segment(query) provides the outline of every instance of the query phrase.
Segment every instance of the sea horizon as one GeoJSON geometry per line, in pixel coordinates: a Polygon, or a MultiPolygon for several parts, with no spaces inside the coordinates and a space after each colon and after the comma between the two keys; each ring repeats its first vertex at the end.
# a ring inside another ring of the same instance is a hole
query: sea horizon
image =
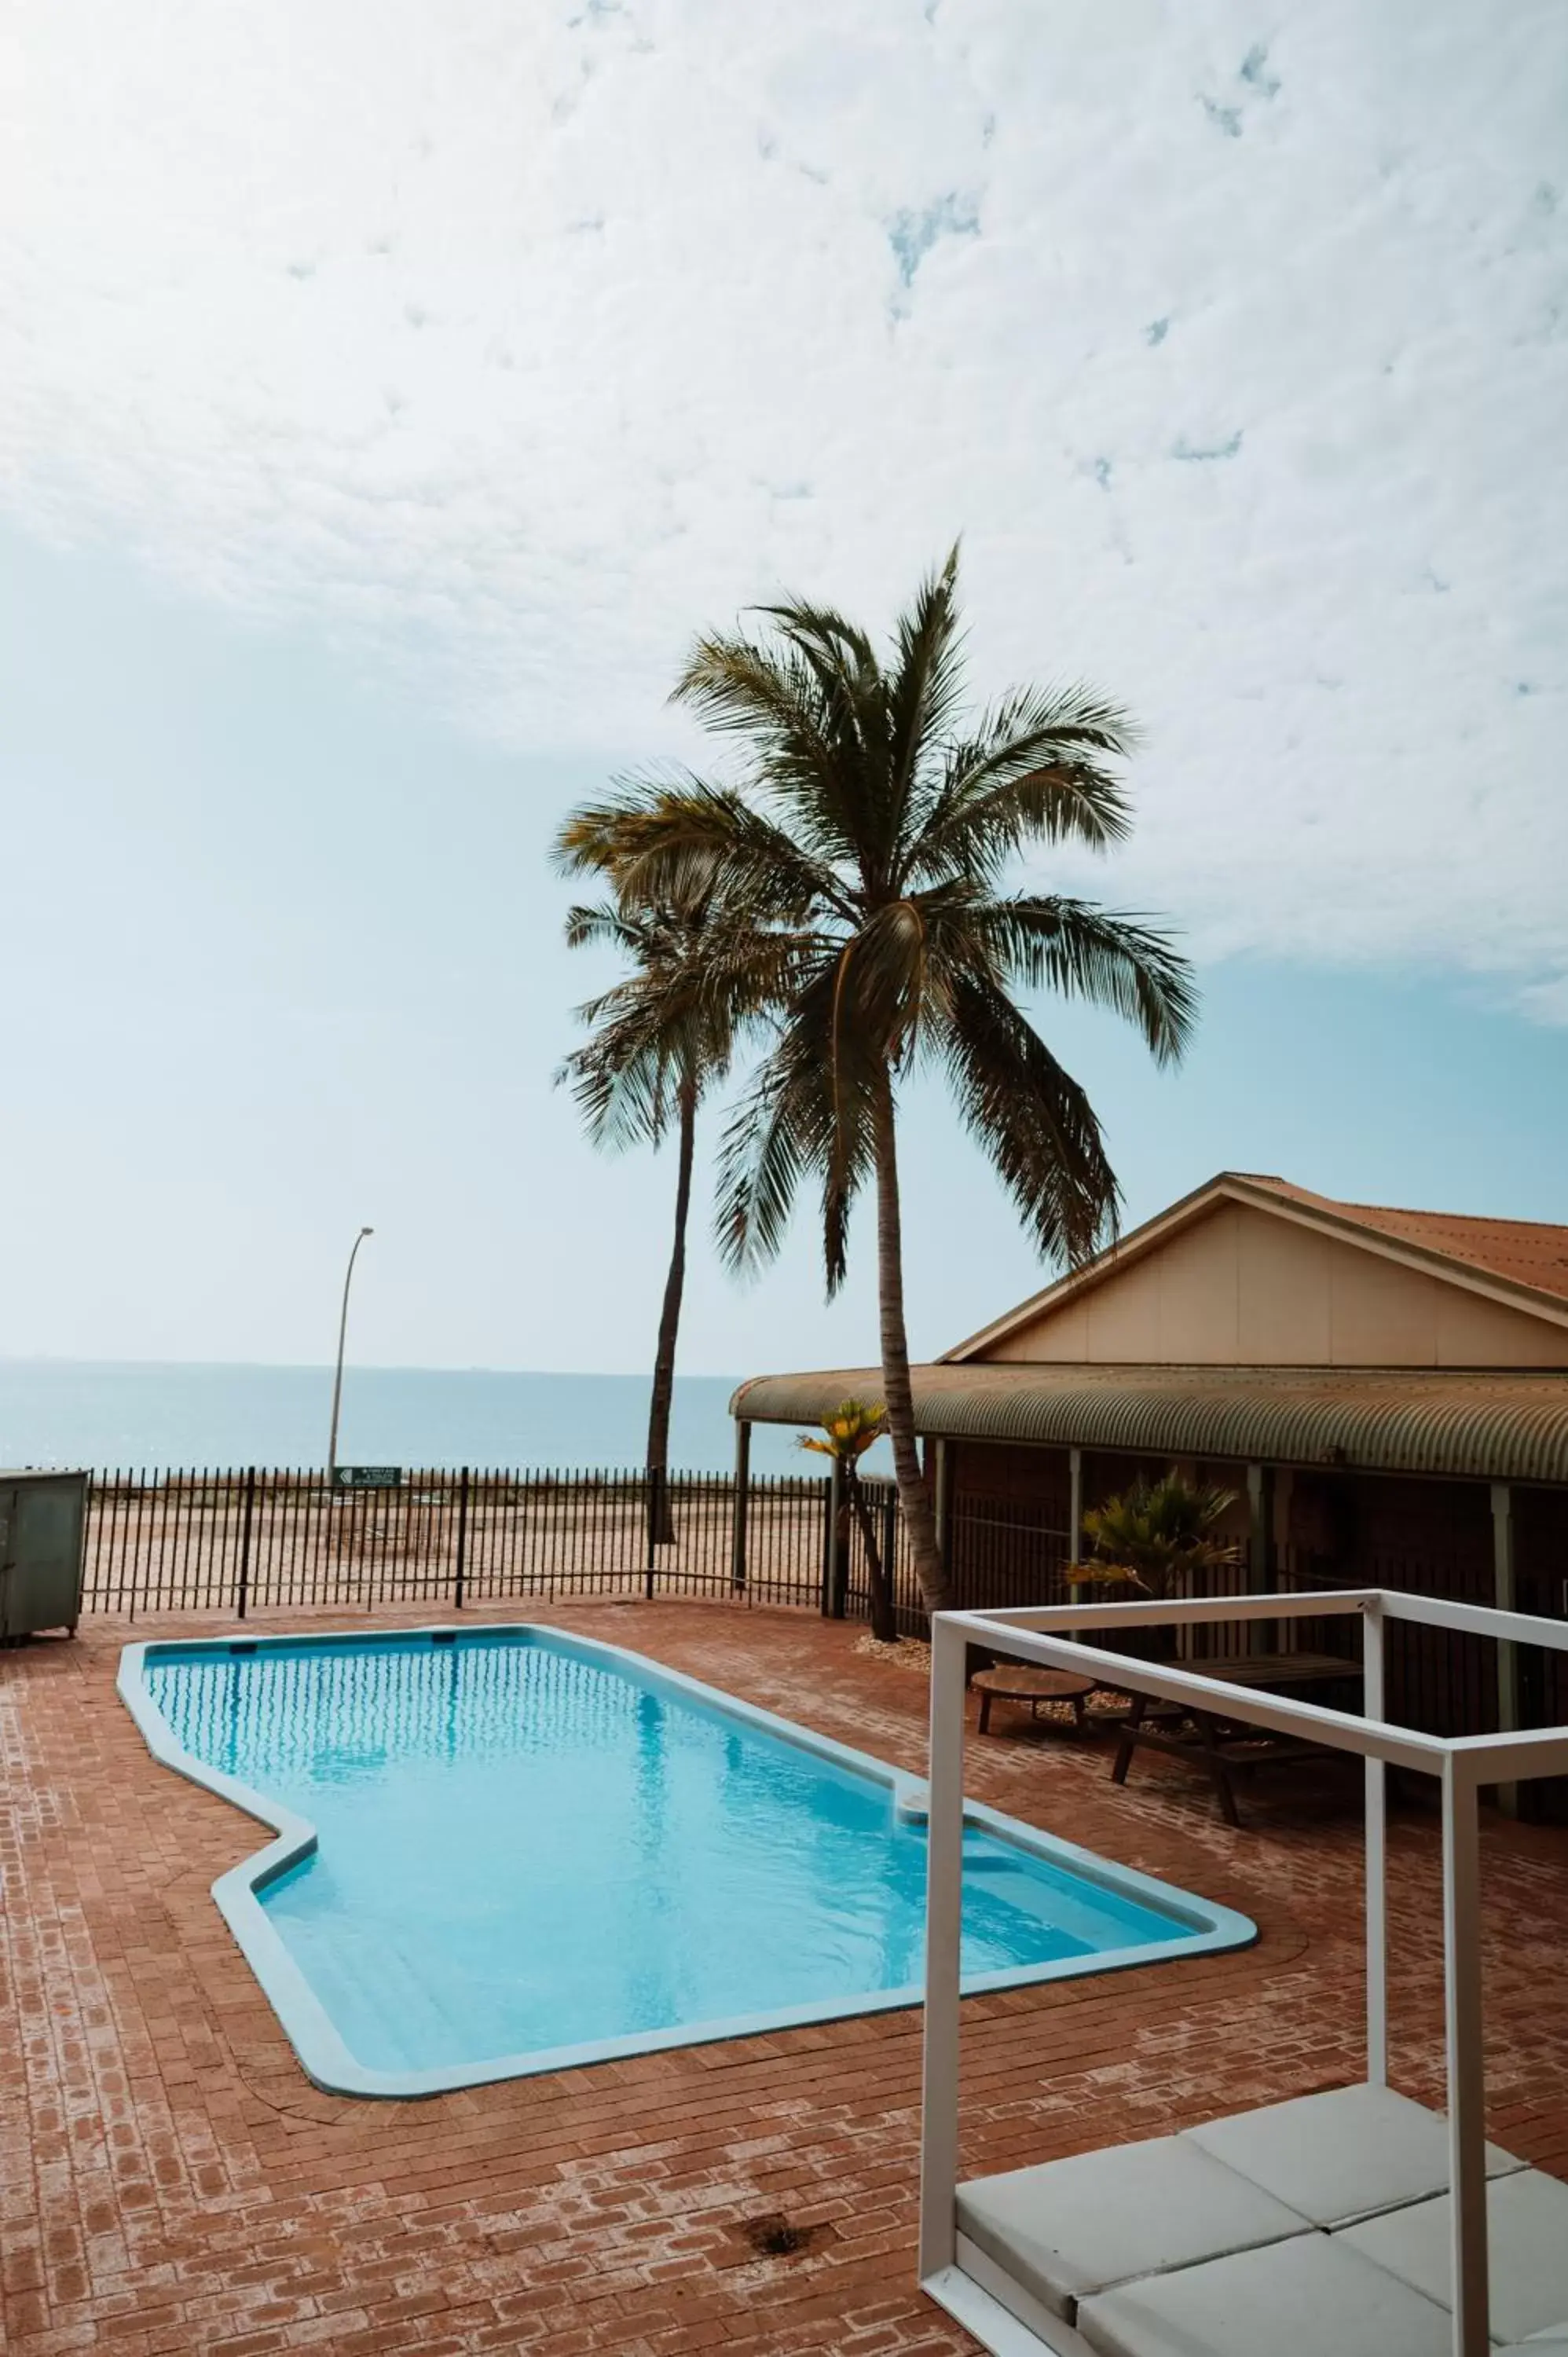
{"type": "MultiPolygon", "coordinates": [[[[135,1472],[245,1466],[308,1469],[327,1462],[333,1367],[233,1361],[144,1361],[0,1356],[0,1467],[135,1472]]],[[[338,1460],[431,1470],[463,1467],[598,1471],[636,1469],[644,1462],[651,1375],[517,1370],[347,1366],[344,1371],[338,1460]]],[[[676,1375],[669,1458],[671,1469],[725,1474],[734,1468],[735,1427],[727,1404],[743,1375],[676,1375]]],[[[757,1472],[814,1471],[788,1430],[760,1426],[753,1430],[752,1466],[757,1472]]]]}

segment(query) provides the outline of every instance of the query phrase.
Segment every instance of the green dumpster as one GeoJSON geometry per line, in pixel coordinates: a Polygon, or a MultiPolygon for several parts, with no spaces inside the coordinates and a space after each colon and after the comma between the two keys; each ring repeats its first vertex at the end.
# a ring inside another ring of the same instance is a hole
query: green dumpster
{"type": "Polygon", "coordinates": [[[89,1475],[82,1471],[51,1472],[0,1470],[0,1642],[56,1627],[74,1633],[81,1601],[89,1475]]]}

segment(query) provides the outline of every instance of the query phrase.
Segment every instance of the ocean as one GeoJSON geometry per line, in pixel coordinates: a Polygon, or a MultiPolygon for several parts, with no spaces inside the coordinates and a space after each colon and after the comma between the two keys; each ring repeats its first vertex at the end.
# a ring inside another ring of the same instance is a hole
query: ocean
{"type": "MultiPolygon", "coordinates": [[[[313,1468],[327,1461],[332,1381],[330,1367],[0,1360],[0,1467],[72,1467],[126,1471],[226,1467],[313,1468]]],[[[640,1376],[349,1367],[344,1373],[338,1460],[424,1469],[474,1467],[598,1470],[639,1468],[644,1460],[650,1381],[640,1376]]],[[[720,1473],[733,1469],[735,1431],[726,1405],[738,1378],[681,1375],[676,1382],[671,1425],[671,1468],[720,1473]]],[[[812,1473],[820,1469],[782,1428],[754,1429],[752,1464],[757,1471],[812,1473]]]]}

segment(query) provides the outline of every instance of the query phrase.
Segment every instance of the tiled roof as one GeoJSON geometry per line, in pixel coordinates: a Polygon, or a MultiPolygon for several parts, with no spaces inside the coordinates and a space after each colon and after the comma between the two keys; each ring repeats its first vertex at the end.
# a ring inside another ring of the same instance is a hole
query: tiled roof
{"type": "Polygon", "coordinates": [[[1273,1176],[1236,1173],[1247,1184],[1500,1278],[1568,1301],[1568,1226],[1370,1205],[1324,1197],[1273,1176]]]}

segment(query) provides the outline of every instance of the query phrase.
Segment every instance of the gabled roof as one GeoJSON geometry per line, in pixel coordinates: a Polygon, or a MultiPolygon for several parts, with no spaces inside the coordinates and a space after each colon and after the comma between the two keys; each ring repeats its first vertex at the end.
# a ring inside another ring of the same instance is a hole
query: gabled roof
{"type": "Polygon", "coordinates": [[[1568,1304],[1568,1227],[1340,1201],[1317,1195],[1278,1178],[1248,1176],[1247,1184],[1273,1190],[1285,1199],[1323,1213],[1416,1245],[1453,1264],[1498,1276],[1530,1292],[1546,1294],[1568,1304]]]}
{"type": "Polygon", "coordinates": [[[1544,1317],[1552,1324],[1568,1327],[1568,1227],[1358,1204],[1323,1197],[1273,1176],[1223,1172],[1087,1263],[946,1352],[937,1363],[958,1364],[982,1356],[1002,1340],[1104,1283],[1229,1200],[1293,1221],[1509,1306],[1544,1317]]]}

